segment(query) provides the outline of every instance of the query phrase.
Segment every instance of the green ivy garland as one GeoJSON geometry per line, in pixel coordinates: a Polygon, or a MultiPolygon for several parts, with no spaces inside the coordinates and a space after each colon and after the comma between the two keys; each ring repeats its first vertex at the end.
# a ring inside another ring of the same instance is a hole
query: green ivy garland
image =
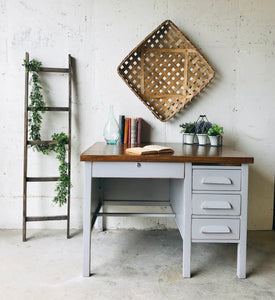
{"type": "Polygon", "coordinates": [[[69,141],[69,137],[63,132],[59,133],[61,134],[54,133],[52,136],[53,140],[57,141],[57,144],[53,145],[51,145],[53,151],[55,151],[57,155],[56,156],[60,164],[59,167],[59,173],[60,175],[55,190],[58,194],[54,197],[53,202],[59,204],[59,206],[61,206],[66,203],[66,200],[69,195],[70,188],[71,186],[70,177],[68,173],[69,169],[69,165],[66,161],[66,145],[69,141]]]}
{"type": "MultiPolygon", "coordinates": [[[[42,63],[33,59],[34,60],[28,61],[24,60],[23,66],[25,66],[27,72],[30,72],[32,75],[31,79],[32,87],[30,95],[29,116],[28,120],[29,130],[29,136],[31,140],[36,141],[41,141],[41,136],[40,132],[42,124],[42,114],[45,113],[45,109],[46,105],[44,101],[43,96],[41,92],[42,88],[38,73],[42,63]]],[[[58,143],[54,144],[46,145],[31,145],[36,150],[45,154],[49,154],[52,150],[57,154],[56,157],[60,163],[59,168],[59,178],[57,182],[55,190],[57,194],[52,201],[60,206],[60,207],[65,204],[68,196],[69,196],[71,184],[69,175],[68,174],[69,169],[69,165],[66,161],[66,145],[69,141],[69,137],[63,132],[59,133],[54,133],[51,138],[58,143]]]]}

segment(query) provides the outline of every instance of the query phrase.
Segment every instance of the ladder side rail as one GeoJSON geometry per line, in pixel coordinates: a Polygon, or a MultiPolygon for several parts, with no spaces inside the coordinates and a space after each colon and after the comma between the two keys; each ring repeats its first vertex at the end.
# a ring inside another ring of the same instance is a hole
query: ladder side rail
{"type": "MultiPolygon", "coordinates": [[[[69,73],[68,76],[68,105],[69,109],[68,116],[68,134],[69,138],[68,151],[68,174],[70,182],[71,182],[71,111],[72,107],[71,98],[71,93],[72,85],[71,87],[72,71],[72,58],[70,54],[68,56],[69,73]]],[[[71,192],[71,188],[69,187],[67,202],[67,238],[70,238],[70,206],[71,192]]]]}
{"type": "MultiPolygon", "coordinates": [[[[24,157],[23,178],[23,226],[22,239],[25,243],[26,239],[26,225],[27,205],[27,159],[28,157],[27,152],[28,132],[28,95],[29,91],[28,87],[29,81],[29,71],[28,73],[26,66],[25,68],[25,85],[24,106],[24,157]]],[[[28,63],[29,59],[29,54],[27,51],[25,54],[25,59],[28,63]]]]}

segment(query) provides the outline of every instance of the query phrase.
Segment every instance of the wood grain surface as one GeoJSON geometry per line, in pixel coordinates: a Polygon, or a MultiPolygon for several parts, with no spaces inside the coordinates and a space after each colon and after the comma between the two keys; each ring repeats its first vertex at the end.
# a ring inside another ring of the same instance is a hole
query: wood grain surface
{"type": "Polygon", "coordinates": [[[126,154],[127,145],[123,145],[119,144],[115,145],[108,145],[104,142],[97,142],[81,154],[80,161],[121,161],[129,162],[133,161],[148,162],[184,162],[201,163],[224,164],[235,164],[252,163],[254,162],[254,158],[232,149],[228,147],[213,147],[207,146],[185,145],[178,143],[152,143],[155,144],[170,147],[174,149],[174,154],[143,155],[143,156],[138,155],[126,154]]]}

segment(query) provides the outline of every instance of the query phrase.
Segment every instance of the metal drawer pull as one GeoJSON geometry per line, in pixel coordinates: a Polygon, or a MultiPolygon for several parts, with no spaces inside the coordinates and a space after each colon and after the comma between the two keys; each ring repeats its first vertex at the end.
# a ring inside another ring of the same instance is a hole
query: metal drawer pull
{"type": "Polygon", "coordinates": [[[135,165],[139,168],[141,167],[141,163],[139,162],[135,165]]]}
{"type": "Polygon", "coordinates": [[[215,209],[228,210],[232,209],[232,205],[227,201],[206,201],[202,203],[201,208],[204,209],[215,209]]]}
{"type": "Polygon", "coordinates": [[[210,176],[208,177],[202,178],[202,184],[219,184],[230,185],[232,184],[232,180],[231,179],[227,177],[214,176],[210,176]]]}
{"type": "Polygon", "coordinates": [[[227,226],[205,226],[201,228],[201,233],[204,234],[226,234],[231,233],[231,229],[227,226]]]}

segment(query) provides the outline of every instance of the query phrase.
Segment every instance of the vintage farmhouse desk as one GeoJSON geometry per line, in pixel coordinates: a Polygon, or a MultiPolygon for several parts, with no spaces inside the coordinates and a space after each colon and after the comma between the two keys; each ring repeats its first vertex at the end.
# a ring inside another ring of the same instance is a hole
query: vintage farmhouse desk
{"type": "MultiPolygon", "coordinates": [[[[91,250],[91,231],[98,216],[116,216],[138,216],[138,213],[102,213],[101,209],[104,204],[104,180],[112,178],[133,178],[145,180],[152,180],[152,178],[162,178],[168,181],[170,194],[167,200],[172,209],[173,213],[167,215],[175,217],[176,222],[183,240],[183,277],[190,277],[191,242],[232,243],[237,243],[237,277],[246,278],[247,203],[248,199],[248,164],[253,163],[253,158],[225,147],[218,148],[203,146],[194,146],[178,144],[170,144],[157,143],[157,144],[169,146],[175,150],[174,154],[151,155],[137,156],[124,154],[126,147],[122,145],[108,145],[98,142],[81,154],[80,160],[85,162],[85,186],[83,226],[84,259],[83,276],[90,276],[91,250]]],[[[148,214],[148,216],[166,216],[163,214],[148,214]]]]}

